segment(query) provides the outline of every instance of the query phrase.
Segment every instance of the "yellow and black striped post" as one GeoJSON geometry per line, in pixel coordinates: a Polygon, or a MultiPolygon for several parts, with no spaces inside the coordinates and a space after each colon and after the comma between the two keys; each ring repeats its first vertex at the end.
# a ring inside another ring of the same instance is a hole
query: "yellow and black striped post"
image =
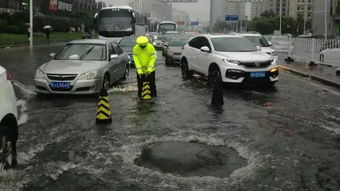
{"type": "Polygon", "coordinates": [[[149,82],[143,82],[142,93],[142,99],[144,100],[148,100],[152,99],[151,95],[151,91],[150,84],[149,82]]]}
{"type": "Polygon", "coordinates": [[[107,90],[103,88],[100,93],[100,94],[97,111],[96,123],[111,123],[112,121],[110,107],[107,90]]]}

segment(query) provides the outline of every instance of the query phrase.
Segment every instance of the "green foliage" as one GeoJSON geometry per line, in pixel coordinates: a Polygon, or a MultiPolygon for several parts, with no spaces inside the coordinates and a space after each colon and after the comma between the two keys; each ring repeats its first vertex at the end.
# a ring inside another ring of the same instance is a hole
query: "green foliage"
{"type": "MultiPolygon", "coordinates": [[[[279,30],[279,26],[280,20],[279,16],[273,14],[269,12],[263,12],[260,17],[257,17],[252,20],[248,25],[248,31],[256,31],[261,33],[262,34],[273,34],[274,30],[279,30]]],[[[291,17],[282,17],[282,34],[291,34],[294,36],[296,36],[303,33],[303,18],[301,23],[301,18],[295,19],[291,17]]]]}

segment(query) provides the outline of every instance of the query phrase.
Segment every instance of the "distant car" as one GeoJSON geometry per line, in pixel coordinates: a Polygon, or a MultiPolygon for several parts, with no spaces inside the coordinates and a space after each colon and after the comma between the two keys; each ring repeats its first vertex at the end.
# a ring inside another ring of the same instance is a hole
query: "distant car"
{"type": "Polygon", "coordinates": [[[204,75],[208,77],[208,83],[213,86],[217,80],[227,83],[239,84],[249,82],[257,82],[272,86],[278,81],[278,74],[279,76],[278,66],[275,59],[271,56],[263,52],[257,50],[254,44],[245,38],[238,35],[214,35],[207,34],[203,35],[199,35],[191,39],[184,47],[182,54],[181,63],[182,77],[185,79],[190,78],[193,72],[204,75]]]}
{"type": "Polygon", "coordinates": [[[159,39],[155,39],[152,44],[153,44],[156,50],[162,50],[163,48],[163,43],[164,41],[158,38],[159,39]]]}
{"type": "Polygon", "coordinates": [[[340,59],[340,48],[335,48],[331,49],[326,49],[320,52],[320,62],[332,64],[338,64],[340,59]]]}
{"type": "Polygon", "coordinates": [[[119,44],[124,51],[125,52],[129,55],[129,64],[133,64],[134,62],[132,56],[133,48],[136,44],[136,37],[126,37],[122,38],[119,42],[119,44]]]}
{"type": "Polygon", "coordinates": [[[18,124],[17,119],[18,119],[16,98],[13,87],[11,81],[11,75],[4,68],[0,66],[0,160],[1,158],[0,165],[0,170],[8,168],[17,164],[17,156],[16,147],[18,136],[18,124]]]}
{"type": "Polygon", "coordinates": [[[251,41],[254,45],[260,48],[262,52],[264,52],[276,58],[277,60],[277,53],[272,47],[271,49],[272,44],[267,41],[261,34],[255,33],[241,33],[239,35],[244,37],[251,41]]]}
{"type": "Polygon", "coordinates": [[[181,62],[181,56],[183,49],[184,45],[188,42],[189,38],[190,37],[172,37],[169,43],[165,44],[165,64],[172,64],[170,63],[176,64],[180,64],[181,62]]]}
{"type": "Polygon", "coordinates": [[[35,89],[38,93],[49,94],[94,94],[99,92],[103,88],[109,88],[111,84],[127,77],[128,71],[128,54],[124,52],[118,44],[110,40],[99,40],[89,39],[87,40],[78,40],[67,43],[61,51],[56,54],[52,54],[53,59],[39,67],[36,72],[34,81],[35,89]]]}

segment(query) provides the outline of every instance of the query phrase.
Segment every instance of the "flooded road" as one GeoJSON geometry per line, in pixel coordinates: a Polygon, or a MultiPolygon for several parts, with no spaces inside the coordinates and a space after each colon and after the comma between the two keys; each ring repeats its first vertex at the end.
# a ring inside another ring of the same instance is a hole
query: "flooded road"
{"type": "Polygon", "coordinates": [[[91,96],[37,96],[33,90],[33,80],[35,69],[49,59],[47,54],[57,50],[60,46],[40,46],[31,53],[25,48],[0,50],[1,64],[8,68],[14,76],[20,114],[20,135],[18,143],[18,169],[0,173],[0,190],[61,190],[176,191],[269,190],[340,190],[340,92],[336,90],[284,71],[280,73],[280,80],[275,89],[262,89],[251,87],[225,87],[224,92],[224,106],[220,108],[212,107],[210,103],[212,90],[207,86],[205,81],[198,77],[187,81],[182,81],[179,67],[163,65],[164,60],[159,53],[156,70],[157,98],[147,102],[137,99],[135,71],[131,71],[129,79],[109,90],[109,94],[113,123],[107,126],[99,126],[95,124],[97,97],[91,96]],[[154,159],[144,162],[136,162],[145,150],[153,153],[154,159]],[[165,172],[158,164],[178,165],[180,169],[165,172]],[[224,169],[228,167],[228,173],[217,172],[219,167],[224,169]],[[197,165],[186,168],[195,161],[197,165]],[[196,152],[200,153],[200,157],[195,158],[196,152]],[[188,172],[179,172],[185,168],[188,172]],[[164,144],[157,147],[153,144],[164,144]]]}

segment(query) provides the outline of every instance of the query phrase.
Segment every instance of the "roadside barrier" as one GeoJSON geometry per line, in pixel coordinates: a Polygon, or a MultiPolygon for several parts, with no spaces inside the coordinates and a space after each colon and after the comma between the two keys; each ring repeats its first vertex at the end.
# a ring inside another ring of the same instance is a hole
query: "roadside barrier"
{"type": "Polygon", "coordinates": [[[142,93],[142,99],[144,100],[148,100],[152,99],[151,94],[150,82],[143,82],[142,93]]]}
{"type": "Polygon", "coordinates": [[[100,93],[100,94],[97,111],[96,123],[99,124],[104,124],[111,123],[112,121],[110,107],[108,95],[107,90],[104,88],[103,88],[100,93]]]}
{"type": "Polygon", "coordinates": [[[303,62],[313,64],[322,64],[331,66],[336,67],[340,67],[340,40],[332,39],[326,39],[304,38],[291,38],[291,36],[288,40],[289,44],[288,53],[288,58],[285,60],[291,61],[295,60],[299,62],[303,62]]]}

